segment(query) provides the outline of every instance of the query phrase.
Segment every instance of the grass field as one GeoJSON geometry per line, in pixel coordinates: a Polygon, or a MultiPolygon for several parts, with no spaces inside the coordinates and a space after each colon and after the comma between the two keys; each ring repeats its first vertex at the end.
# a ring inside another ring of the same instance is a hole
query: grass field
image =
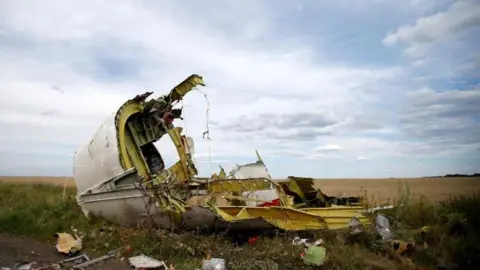
{"type": "MultiPolygon", "coordinates": [[[[341,195],[350,196],[364,196],[366,191],[369,200],[380,203],[384,203],[393,202],[398,199],[399,191],[399,187],[406,184],[410,187],[412,193],[416,197],[423,195],[430,201],[439,201],[447,199],[451,196],[462,195],[469,195],[480,191],[480,177],[455,177],[453,178],[407,178],[385,179],[317,179],[316,186],[328,195],[335,196],[341,195]]],[[[0,176],[0,181],[12,183],[35,183],[42,184],[46,183],[63,186],[72,187],[76,186],[73,179],[68,177],[12,177],[0,176]]]]}
{"type": "Polygon", "coordinates": [[[448,199],[452,196],[463,195],[469,195],[480,192],[480,177],[454,177],[450,178],[406,178],[384,179],[318,179],[316,185],[320,189],[327,194],[335,196],[340,195],[353,196],[364,195],[364,191],[367,191],[369,200],[384,203],[388,201],[392,202],[399,199],[399,187],[407,184],[415,197],[425,196],[429,201],[434,202],[448,199]]]}
{"type": "Polygon", "coordinates": [[[314,239],[323,238],[327,251],[327,259],[323,268],[306,267],[298,255],[304,251],[302,247],[292,245],[292,239],[298,233],[290,233],[271,236],[262,235],[256,244],[252,246],[245,244],[237,246],[232,243],[232,238],[225,234],[203,235],[193,232],[179,234],[162,231],[151,232],[141,228],[123,228],[95,218],[89,219],[85,218],[75,201],[75,188],[72,181],[66,178],[36,177],[0,177],[0,234],[20,235],[52,242],[52,235],[57,232],[69,231],[72,225],[84,236],[84,246],[87,253],[95,252],[100,255],[117,247],[131,246],[134,254],[143,253],[175,265],[175,269],[194,269],[199,267],[206,253],[211,253],[213,257],[220,257],[227,260],[228,269],[273,269],[265,265],[276,262],[280,269],[435,269],[439,266],[445,266],[449,269],[473,269],[480,264],[480,193],[474,193],[478,188],[479,179],[471,178],[431,179],[405,179],[410,190],[428,196],[428,200],[411,198],[409,194],[399,193],[399,179],[358,179],[318,180],[318,185],[327,193],[334,195],[355,195],[367,188],[369,194],[377,192],[380,198],[395,197],[399,207],[384,212],[391,222],[391,229],[395,234],[395,239],[416,243],[417,250],[411,255],[399,256],[392,251],[391,246],[380,241],[373,226],[366,227],[361,235],[352,237],[347,230],[306,232],[299,235],[314,239]],[[418,242],[418,230],[424,226],[431,226],[424,243],[418,242]],[[62,196],[65,183],[68,183],[65,197],[62,196]],[[435,202],[446,198],[445,202],[435,202]]]}

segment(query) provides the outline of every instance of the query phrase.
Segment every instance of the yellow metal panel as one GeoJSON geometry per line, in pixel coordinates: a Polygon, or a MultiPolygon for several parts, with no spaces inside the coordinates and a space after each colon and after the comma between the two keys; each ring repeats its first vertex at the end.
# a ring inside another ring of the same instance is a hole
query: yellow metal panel
{"type": "Polygon", "coordinates": [[[359,214],[358,209],[352,209],[322,208],[308,209],[311,211],[305,211],[297,209],[281,207],[213,207],[217,214],[223,219],[230,222],[261,218],[278,228],[288,230],[303,230],[326,229],[333,229],[346,228],[348,223],[354,217],[358,217],[361,223],[368,224],[368,219],[364,216],[359,214]]]}
{"type": "Polygon", "coordinates": [[[198,75],[194,74],[193,74],[186,79],[178,85],[173,89],[171,90],[170,95],[172,99],[171,102],[182,99],[182,97],[190,91],[195,87],[199,85],[200,85],[204,86],[205,84],[202,77],[198,75]]]}
{"type": "Polygon", "coordinates": [[[287,184],[288,188],[293,192],[297,194],[304,202],[306,202],[306,198],[303,192],[297,183],[294,179],[290,179],[287,184]]]}
{"type": "Polygon", "coordinates": [[[149,169],[145,161],[134,141],[131,135],[127,131],[124,135],[126,146],[130,160],[135,168],[136,168],[138,175],[145,177],[147,177],[149,173],[149,169]]]}
{"type": "MultiPolygon", "coordinates": [[[[181,133],[183,129],[180,127],[176,127],[168,130],[168,133],[176,148],[180,159],[175,166],[181,166],[181,170],[183,171],[183,178],[181,179],[177,179],[182,182],[187,181],[189,177],[193,176],[191,171],[189,169],[188,165],[188,161],[189,157],[187,157],[186,152],[185,146],[182,142],[182,140],[181,133]]],[[[178,172],[178,167],[177,170],[178,172]]]]}
{"type": "Polygon", "coordinates": [[[121,160],[125,169],[133,168],[132,162],[128,154],[126,138],[125,139],[126,128],[126,124],[129,117],[136,113],[140,112],[143,108],[142,104],[136,103],[130,103],[121,109],[120,114],[118,117],[118,128],[117,132],[119,147],[119,153],[121,157],[121,160]]]}
{"type": "Polygon", "coordinates": [[[260,218],[278,228],[288,230],[302,230],[323,229],[327,229],[326,224],[321,217],[316,216],[290,208],[276,207],[235,207],[238,209],[232,209],[232,207],[215,207],[216,211],[222,219],[232,222],[260,218]]]}
{"type": "Polygon", "coordinates": [[[228,180],[219,180],[210,182],[210,191],[215,192],[240,192],[258,190],[266,190],[271,188],[271,182],[264,178],[255,178],[253,179],[248,179],[234,180],[236,179],[228,180]]]}

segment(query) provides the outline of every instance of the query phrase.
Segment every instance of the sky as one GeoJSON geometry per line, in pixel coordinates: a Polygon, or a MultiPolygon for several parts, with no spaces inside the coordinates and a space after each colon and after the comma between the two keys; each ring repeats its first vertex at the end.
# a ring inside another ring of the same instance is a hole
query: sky
{"type": "MultiPolygon", "coordinates": [[[[228,171],[236,165],[255,161],[257,148],[273,177],[300,176],[326,178],[409,177],[480,172],[480,1],[420,0],[390,1],[383,0],[319,1],[255,0],[138,1],[0,0],[0,175],[73,176],[74,152],[87,144],[105,119],[127,100],[148,91],[154,91],[154,98],[164,94],[191,74],[203,76],[206,86],[198,89],[207,94],[208,100],[198,91],[190,92],[183,101],[185,119],[177,123],[195,142],[195,161],[202,177],[217,171],[220,164],[228,171]],[[207,120],[211,141],[201,137],[207,129],[207,120]]],[[[156,144],[168,164],[173,164],[176,158],[172,143],[164,138],[156,144]]]]}

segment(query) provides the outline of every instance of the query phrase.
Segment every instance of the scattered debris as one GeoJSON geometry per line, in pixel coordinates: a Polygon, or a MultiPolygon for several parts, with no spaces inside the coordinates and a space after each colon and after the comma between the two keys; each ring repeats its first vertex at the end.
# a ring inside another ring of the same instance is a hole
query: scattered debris
{"type": "MultiPolygon", "coordinates": [[[[141,255],[129,258],[129,261],[131,265],[137,269],[157,269],[161,267],[163,267],[160,269],[167,269],[166,265],[163,261],[159,261],[153,258],[147,256],[143,254],[141,254],[141,255]]],[[[169,269],[173,269],[171,264],[169,269]]]]}
{"type": "Polygon", "coordinates": [[[322,246],[318,246],[310,245],[305,251],[303,258],[304,263],[308,265],[316,265],[318,266],[323,264],[325,260],[326,254],[326,248],[322,246]]]}
{"type": "Polygon", "coordinates": [[[259,237],[257,236],[252,236],[248,238],[248,242],[250,246],[252,246],[258,241],[259,237]]]}
{"type": "Polygon", "coordinates": [[[63,266],[68,265],[75,265],[80,264],[82,263],[90,260],[88,256],[86,254],[82,254],[75,257],[70,258],[60,261],[59,264],[63,266]]]}
{"type": "Polygon", "coordinates": [[[312,243],[309,243],[308,239],[305,238],[295,237],[292,242],[293,245],[302,245],[302,244],[306,247],[313,246],[317,246],[323,244],[323,239],[319,239],[312,243]]]}
{"type": "Polygon", "coordinates": [[[66,254],[70,256],[75,254],[81,250],[82,248],[82,239],[77,236],[79,235],[75,235],[75,239],[71,234],[65,233],[57,233],[54,235],[57,239],[57,243],[56,247],[59,252],[62,253],[66,254]]]}
{"type": "Polygon", "coordinates": [[[347,225],[351,231],[349,232],[352,234],[357,234],[362,232],[363,231],[359,228],[363,225],[358,218],[358,217],[355,216],[354,218],[353,216],[351,220],[347,225]]]}
{"type": "Polygon", "coordinates": [[[33,265],[37,264],[34,260],[33,262],[25,263],[15,263],[13,267],[12,268],[8,267],[2,267],[0,270],[32,270],[33,265]]]}
{"type": "Polygon", "coordinates": [[[204,261],[202,266],[202,270],[226,270],[225,261],[224,259],[218,258],[212,258],[204,261]]]}
{"type": "Polygon", "coordinates": [[[312,243],[311,243],[305,238],[295,237],[292,242],[292,244],[297,245],[304,245],[305,249],[304,254],[303,252],[300,256],[302,257],[305,264],[314,265],[322,265],[324,262],[326,254],[326,248],[322,246],[320,246],[324,243],[323,239],[319,239],[312,243]]]}
{"type": "Polygon", "coordinates": [[[382,240],[388,240],[392,238],[393,236],[392,232],[390,231],[390,227],[388,219],[384,216],[380,214],[379,213],[376,217],[375,221],[376,225],[375,227],[377,231],[377,232],[382,238],[382,240]]]}
{"type": "Polygon", "coordinates": [[[415,251],[415,247],[413,243],[405,242],[407,241],[395,240],[390,240],[389,242],[396,254],[401,255],[410,255],[415,251]]]}
{"type": "MultiPolygon", "coordinates": [[[[396,206],[392,205],[389,205],[385,206],[380,206],[366,209],[364,212],[369,213],[375,212],[379,210],[393,209],[396,206]]],[[[403,206],[401,203],[399,206],[403,206]]]]}
{"type": "Polygon", "coordinates": [[[73,266],[73,269],[82,269],[91,265],[94,264],[101,262],[116,256],[116,254],[122,249],[117,249],[111,251],[105,255],[94,259],[93,260],[89,260],[73,266]]]}

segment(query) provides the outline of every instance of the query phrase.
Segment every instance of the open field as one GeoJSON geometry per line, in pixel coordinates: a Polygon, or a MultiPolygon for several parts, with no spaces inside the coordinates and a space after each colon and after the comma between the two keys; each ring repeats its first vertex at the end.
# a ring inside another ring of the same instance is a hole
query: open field
{"type": "Polygon", "coordinates": [[[426,196],[428,200],[434,202],[448,199],[452,196],[461,195],[469,195],[480,192],[480,177],[453,177],[451,178],[407,178],[385,179],[318,179],[316,184],[324,193],[335,196],[341,195],[352,196],[364,195],[364,191],[367,191],[367,196],[369,200],[384,203],[390,201],[398,200],[399,190],[405,183],[409,186],[411,193],[418,198],[420,194],[426,196]]]}
{"type": "MultiPolygon", "coordinates": [[[[480,191],[480,177],[454,177],[450,178],[405,178],[383,179],[317,179],[317,187],[327,194],[333,196],[343,195],[348,196],[354,196],[365,195],[365,190],[369,200],[383,203],[392,202],[398,198],[399,192],[399,188],[405,183],[409,186],[412,193],[416,197],[421,194],[425,196],[431,201],[438,201],[447,199],[451,196],[460,195],[469,195],[480,191]]],[[[75,183],[70,177],[16,177],[0,176],[0,182],[29,183],[46,183],[63,186],[74,187],[75,183]]]]}
{"type": "Polygon", "coordinates": [[[67,184],[68,187],[73,187],[76,185],[71,177],[55,177],[33,176],[0,176],[0,182],[17,183],[25,183],[46,184],[60,185],[62,186],[66,184],[67,184]]]}
{"type": "MultiPolygon", "coordinates": [[[[125,257],[142,253],[173,264],[177,270],[198,268],[207,254],[225,259],[228,269],[271,269],[266,264],[276,263],[279,269],[379,269],[388,270],[419,269],[479,269],[480,239],[480,193],[465,197],[446,198],[445,203],[432,203],[424,201],[416,201],[404,196],[398,202],[401,207],[382,211],[391,221],[390,229],[394,232],[395,239],[412,243],[416,246],[412,254],[397,255],[389,242],[381,241],[375,229],[372,214],[372,225],[365,226],[362,233],[353,235],[347,230],[329,230],[272,234],[261,234],[256,244],[238,243],[235,237],[224,232],[208,235],[191,232],[150,231],[144,228],[124,228],[97,218],[86,219],[75,201],[75,186],[65,188],[66,196],[62,196],[65,180],[73,182],[67,178],[0,177],[0,247],[0,263],[4,266],[19,260],[36,261],[43,266],[63,259],[54,249],[55,240],[52,235],[57,232],[69,232],[73,225],[83,237],[84,250],[91,258],[100,256],[113,249],[129,247],[127,253],[118,255],[124,260],[113,260],[93,269],[127,269],[125,257]],[[312,240],[322,238],[328,254],[323,268],[306,266],[300,256],[304,247],[292,245],[292,238],[298,235],[312,240]],[[419,237],[419,228],[430,226],[424,239],[419,237]],[[52,183],[47,185],[37,183],[52,183]]],[[[471,178],[449,179],[408,179],[410,185],[430,192],[435,200],[442,198],[441,193],[449,189],[454,193],[470,194],[478,190],[477,179],[471,178]],[[440,192],[430,191],[429,187],[439,187],[440,192]]],[[[396,196],[398,192],[398,181],[390,179],[371,179],[351,180],[340,179],[336,180],[318,180],[327,193],[342,190],[344,194],[355,193],[361,185],[368,188],[396,196]]]]}

